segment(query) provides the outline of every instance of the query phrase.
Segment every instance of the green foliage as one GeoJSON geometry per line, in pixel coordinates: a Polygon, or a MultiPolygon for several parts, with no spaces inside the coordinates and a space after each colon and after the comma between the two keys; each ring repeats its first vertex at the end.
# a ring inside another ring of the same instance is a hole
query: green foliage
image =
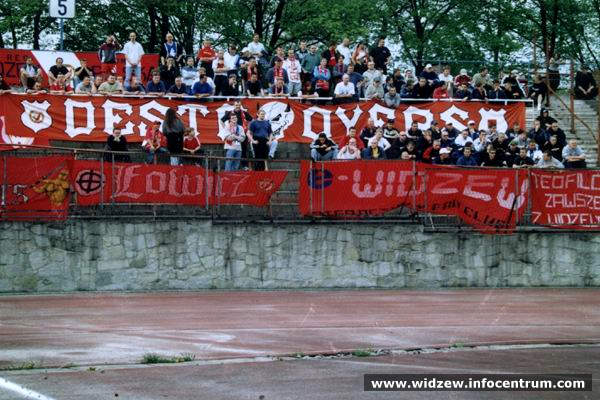
{"type": "Polygon", "coordinates": [[[141,362],[143,364],[149,364],[172,363],[178,363],[194,361],[195,359],[195,355],[190,353],[184,353],[178,356],[166,357],[158,354],[152,353],[148,353],[143,355],[141,362]]]}
{"type": "MultiPolygon", "coordinates": [[[[95,51],[108,34],[115,34],[123,44],[131,30],[138,32],[138,37],[147,52],[157,52],[166,32],[172,32],[188,53],[193,52],[204,37],[216,38],[216,45],[233,43],[243,48],[250,40],[253,32],[258,31],[269,50],[279,45],[295,47],[301,39],[322,44],[348,36],[352,41],[365,40],[372,45],[377,36],[386,35],[390,42],[400,44],[400,54],[395,54],[396,61],[408,62],[418,67],[431,60],[469,60],[481,64],[506,64],[530,55],[534,45],[541,61],[545,62],[545,55],[593,63],[600,67],[597,54],[600,49],[600,0],[267,0],[78,0],[76,6],[77,18],[65,21],[65,49],[95,51]]],[[[46,48],[40,39],[59,32],[57,20],[48,17],[48,0],[5,0],[0,3],[0,47],[23,45],[46,48]]]]}

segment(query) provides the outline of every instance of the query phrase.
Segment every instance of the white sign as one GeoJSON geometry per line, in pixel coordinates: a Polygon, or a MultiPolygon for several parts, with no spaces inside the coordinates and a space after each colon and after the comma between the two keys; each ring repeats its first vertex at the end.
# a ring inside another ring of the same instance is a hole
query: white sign
{"type": "Polygon", "coordinates": [[[50,0],[49,5],[49,11],[50,17],[57,18],[75,18],[75,0],[50,0]]]}

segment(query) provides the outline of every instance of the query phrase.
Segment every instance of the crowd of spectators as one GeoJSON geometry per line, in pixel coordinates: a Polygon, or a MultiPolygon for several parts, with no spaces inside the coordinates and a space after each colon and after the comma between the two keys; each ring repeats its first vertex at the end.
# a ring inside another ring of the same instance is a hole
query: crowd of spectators
{"type": "Polygon", "coordinates": [[[365,127],[358,133],[356,128],[350,128],[347,134],[338,145],[323,133],[311,144],[311,156],[314,161],[336,160],[387,159],[413,160],[436,165],[445,165],[525,168],[529,167],[552,168],[586,168],[585,154],[575,139],[567,141],[565,133],[558,125],[557,121],[550,117],[546,109],[543,109],[530,130],[526,131],[516,124],[505,132],[498,132],[494,126],[487,130],[477,130],[474,121],[469,121],[467,129],[459,131],[450,122],[441,127],[435,120],[430,127],[422,131],[415,121],[407,132],[396,129],[394,120],[388,119],[383,127],[376,127],[373,120],[369,119],[365,127]]]}
{"type": "MultiPolygon", "coordinates": [[[[347,37],[339,43],[333,42],[320,51],[316,45],[309,45],[304,41],[287,49],[278,46],[271,55],[255,33],[250,43],[239,51],[235,44],[223,49],[214,48],[210,40],[204,40],[196,55],[185,54],[183,47],[169,33],[162,44],[159,56],[159,65],[151,67],[150,77],[144,82],[141,65],[144,50],[133,31],[123,46],[111,34],[98,50],[102,71],[96,77],[83,59],[77,69],[64,65],[60,57],[48,73],[49,87],[35,86],[41,79],[41,71],[30,58],[20,70],[22,87],[31,93],[46,91],[56,93],[143,94],[205,97],[218,96],[258,96],[297,97],[309,99],[327,97],[338,103],[350,102],[363,98],[380,100],[390,107],[397,107],[403,99],[420,99],[495,100],[531,98],[540,108],[549,93],[545,80],[536,75],[529,86],[517,69],[493,78],[487,68],[483,67],[476,71],[461,70],[453,77],[450,66],[443,66],[436,72],[431,64],[426,64],[422,71],[394,69],[392,55],[383,37],[370,49],[362,42],[352,45],[347,37]],[[116,52],[122,52],[125,57],[125,76],[116,75],[116,52]]],[[[588,68],[583,65],[577,74],[574,91],[577,98],[590,99],[598,95],[597,84],[588,68]]]]}

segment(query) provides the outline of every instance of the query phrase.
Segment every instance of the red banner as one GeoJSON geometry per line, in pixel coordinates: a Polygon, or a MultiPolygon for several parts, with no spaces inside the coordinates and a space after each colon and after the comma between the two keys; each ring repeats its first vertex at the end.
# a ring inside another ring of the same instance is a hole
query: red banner
{"type": "Polygon", "coordinates": [[[594,170],[562,170],[558,171],[542,170],[531,170],[530,175],[532,186],[532,222],[536,224],[569,229],[600,229],[600,171],[594,170]]]}
{"type": "Polygon", "coordinates": [[[270,198],[279,188],[287,176],[287,171],[247,171],[214,173],[198,166],[184,166],[152,165],[121,163],[103,163],[96,161],[78,161],[73,162],[72,181],[77,197],[77,204],[85,206],[111,202],[126,203],[161,204],[176,204],[201,206],[221,204],[264,206],[268,204],[270,198]]]}
{"type": "Polygon", "coordinates": [[[356,217],[381,214],[394,208],[403,207],[435,214],[455,215],[481,232],[494,233],[509,233],[515,228],[517,216],[522,216],[525,209],[528,184],[525,172],[520,170],[486,169],[468,170],[455,167],[433,167],[427,164],[407,162],[370,162],[364,161],[312,163],[304,160],[301,167],[299,200],[301,215],[321,215],[343,217],[356,217]]]}
{"type": "MultiPolygon", "coordinates": [[[[11,135],[75,141],[105,141],[115,125],[124,126],[122,132],[130,142],[139,142],[143,140],[148,126],[155,122],[163,122],[165,111],[170,107],[175,108],[185,124],[199,132],[201,143],[221,143],[226,134],[220,120],[226,112],[233,108],[233,103],[217,102],[202,102],[194,98],[181,99],[153,97],[63,95],[35,95],[5,94],[0,96],[0,116],[5,116],[7,133],[11,135]]],[[[309,143],[323,131],[339,142],[351,126],[362,128],[371,117],[379,127],[388,118],[394,118],[397,129],[407,130],[413,121],[417,121],[421,129],[429,128],[431,121],[452,122],[457,129],[464,128],[469,120],[474,120],[481,130],[495,124],[500,132],[517,122],[525,128],[525,108],[523,103],[513,103],[505,105],[476,102],[441,102],[400,105],[397,109],[391,109],[373,101],[335,106],[329,105],[314,105],[286,99],[244,99],[241,106],[254,116],[259,108],[264,109],[278,140],[283,141],[309,143]]]]}
{"type": "MultiPolygon", "coordinates": [[[[62,57],[66,66],[71,65],[74,69],[79,67],[81,60],[87,60],[87,67],[93,71],[94,75],[101,75],[101,64],[97,52],[76,52],[54,51],[25,50],[17,49],[0,49],[0,72],[8,84],[12,86],[21,86],[19,74],[20,69],[26,61],[26,57],[32,57],[36,66],[41,68],[44,79],[44,86],[48,85],[47,73],[49,72],[51,66],[55,65],[56,58],[62,57]]],[[[157,54],[145,54],[141,60],[143,82],[145,82],[149,79],[152,68],[158,66],[159,58],[157,54]]],[[[125,56],[122,54],[117,54],[116,74],[121,76],[125,76],[125,56]]]]}
{"type": "Polygon", "coordinates": [[[0,219],[11,220],[48,220],[67,219],[70,194],[69,182],[71,157],[50,156],[52,157],[21,158],[15,157],[0,157],[0,188],[2,189],[0,207],[0,219]]]}

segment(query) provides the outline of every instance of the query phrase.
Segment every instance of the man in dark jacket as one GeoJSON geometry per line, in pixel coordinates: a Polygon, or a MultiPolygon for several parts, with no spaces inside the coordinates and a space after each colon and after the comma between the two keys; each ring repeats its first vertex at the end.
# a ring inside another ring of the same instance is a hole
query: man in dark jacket
{"type": "Polygon", "coordinates": [[[586,65],[582,66],[580,71],[577,72],[575,82],[575,97],[578,99],[590,100],[596,97],[598,93],[598,90],[596,82],[591,72],[586,65]]]}
{"type": "Polygon", "coordinates": [[[503,88],[500,87],[500,83],[497,79],[493,81],[493,89],[488,92],[487,96],[489,100],[498,100],[505,99],[507,98],[506,93],[503,88]]]}
{"type": "Polygon", "coordinates": [[[566,138],[566,136],[563,130],[558,126],[558,122],[554,121],[551,125],[549,129],[547,130],[546,135],[547,139],[549,139],[549,137],[553,135],[557,136],[558,144],[564,147],[567,143],[566,138]]]}
{"type": "Polygon", "coordinates": [[[422,78],[419,78],[419,83],[413,87],[413,91],[412,94],[413,98],[420,99],[430,99],[432,95],[433,90],[432,88],[424,77],[420,77],[422,78]]]}

